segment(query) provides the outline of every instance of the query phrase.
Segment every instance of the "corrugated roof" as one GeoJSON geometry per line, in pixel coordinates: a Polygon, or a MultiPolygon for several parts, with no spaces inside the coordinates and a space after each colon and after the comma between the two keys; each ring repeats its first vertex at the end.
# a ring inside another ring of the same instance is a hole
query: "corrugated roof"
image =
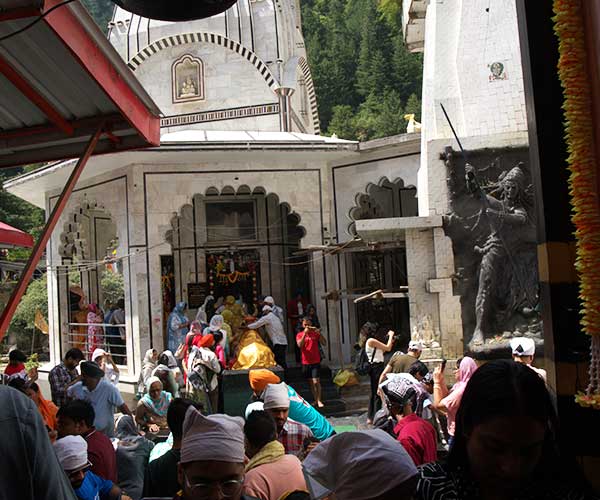
{"type": "Polygon", "coordinates": [[[158,143],[158,125],[154,123],[160,113],[157,107],[82,6],[77,2],[67,3],[56,0],[46,0],[41,10],[37,0],[0,0],[0,167],[79,156],[89,138],[103,120],[108,123],[112,134],[103,137],[95,153],[124,150],[158,143]],[[36,23],[24,31],[18,32],[38,19],[36,23]]]}

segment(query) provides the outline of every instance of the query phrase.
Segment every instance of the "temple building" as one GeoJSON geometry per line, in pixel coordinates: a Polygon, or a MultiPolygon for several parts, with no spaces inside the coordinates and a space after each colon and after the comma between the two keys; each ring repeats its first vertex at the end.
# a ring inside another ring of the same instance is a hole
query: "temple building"
{"type": "MultiPolygon", "coordinates": [[[[233,297],[253,312],[259,296],[270,295],[284,308],[298,293],[315,306],[329,343],[326,355],[332,364],[350,360],[361,323],[374,320],[401,333],[404,344],[408,342],[413,321],[409,306],[407,256],[404,238],[367,245],[357,238],[356,223],[360,219],[414,217],[418,214],[417,188],[421,141],[419,132],[361,143],[320,135],[316,98],[302,36],[299,3],[295,0],[239,0],[231,9],[212,18],[184,23],[170,23],[141,18],[117,8],[110,23],[109,39],[162,111],[161,147],[91,158],[47,247],[51,366],[57,363],[71,345],[86,348],[87,320],[80,310],[81,299],[102,307],[122,293],[126,313],[122,383],[131,387],[137,381],[143,355],[150,346],[162,351],[169,343],[165,321],[175,305],[183,300],[190,305],[186,313],[192,320],[207,295],[233,297]],[[395,299],[354,303],[354,299],[378,289],[395,292],[395,299]],[[341,300],[328,300],[327,293],[339,289],[341,300]]],[[[45,166],[4,184],[8,191],[50,212],[75,162],[69,160],[45,166]]],[[[290,361],[294,358],[292,325],[287,324],[290,361]]]]}

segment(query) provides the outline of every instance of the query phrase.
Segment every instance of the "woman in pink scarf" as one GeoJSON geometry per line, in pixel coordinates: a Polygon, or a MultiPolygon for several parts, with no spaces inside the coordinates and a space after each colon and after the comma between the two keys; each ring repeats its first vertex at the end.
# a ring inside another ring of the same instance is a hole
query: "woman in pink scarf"
{"type": "Polygon", "coordinates": [[[89,304],[88,309],[87,321],[88,325],[88,333],[87,337],[88,347],[88,351],[91,356],[95,349],[104,347],[104,334],[102,326],[97,326],[94,324],[101,324],[103,320],[102,312],[98,308],[97,304],[89,304]]]}
{"type": "Polygon", "coordinates": [[[455,428],[455,419],[462,397],[464,391],[470,378],[478,367],[476,363],[472,358],[465,356],[457,364],[457,368],[455,372],[456,383],[449,392],[444,379],[444,373],[441,366],[436,367],[433,374],[434,384],[434,396],[436,408],[447,416],[448,424],[448,432],[453,439],[455,428]]]}

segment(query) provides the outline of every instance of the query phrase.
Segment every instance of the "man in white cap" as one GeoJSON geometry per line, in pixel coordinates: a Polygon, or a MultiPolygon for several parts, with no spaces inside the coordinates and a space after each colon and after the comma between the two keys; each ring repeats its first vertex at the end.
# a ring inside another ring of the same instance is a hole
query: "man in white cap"
{"type": "Polygon", "coordinates": [[[111,481],[101,478],[90,471],[91,465],[88,460],[87,449],[87,442],[80,436],[68,436],[58,439],[54,444],[54,448],[59,461],[66,473],[77,496],[81,500],[131,500],[129,496],[123,495],[121,489],[111,481]]]}
{"type": "Polygon", "coordinates": [[[178,467],[178,479],[182,489],[175,498],[186,500],[220,500],[224,498],[235,500],[250,500],[253,498],[243,495],[245,452],[245,445],[243,429],[244,422],[242,418],[219,414],[204,416],[191,405],[187,410],[183,428],[183,436],[180,461],[178,467]]]}
{"type": "Polygon", "coordinates": [[[520,363],[525,364],[536,372],[546,381],[547,377],[546,371],[542,369],[534,367],[532,364],[535,352],[535,343],[533,339],[525,337],[516,337],[510,340],[510,346],[512,351],[513,361],[520,363]]]}
{"type": "Polygon", "coordinates": [[[279,442],[283,445],[287,454],[292,454],[296,455],[305,450],[305,440],[310,441],[315,439],[313,434],[309,427],[303,424],[288,418],[290,403],[290,399],[287,386],[284,382],[277,384],[268,384],[263,394],[263,409],[272,416],[277,425],[277,433],[279,442]]]}
{"type": "Polygon", "coordinates": [[[287,345],[288,343],[282,322],[273,311],[271,306],[266,304],[262,309],[264,314],[256,321],[247,325],[247,329],[256,330],[261,327],[264,327],[270,339],[273,346],[273,352],[276,361],[284,370],[287,368],[286,357],[287,345]]]}
{"type": "Polygon", "coordinates": [[[410,368],[421,356],[423,348],[423,344],[419,341],[411,340],[408,347],[408,352],[405,354],[399,351],[395,353],[390,359],[387,365],[380,376],[379,383],[380,385],[386,378],[388,373],[408,373],[410,368]]]}
{"type": "Polygon", "coordinates": [[[416,489],[418,478],[418,471],[410,457],[401,445],[381,429],[368,431],[348,432],[337,435],[317,445],[304,461],[303,466],[306,482],[313,500],[323,499],[329,497],[339,500],[408,500],[412,499],[416,489]]]}
{"type": "Polygon", "coordinates": [[[285,325],[285,317],[283,309],[277,305],[276,305],[272,296],[266,296],[263,300],[264,305],[269,305],[272,309],[273,313],[278,317],[283,325],[285,325]]]}

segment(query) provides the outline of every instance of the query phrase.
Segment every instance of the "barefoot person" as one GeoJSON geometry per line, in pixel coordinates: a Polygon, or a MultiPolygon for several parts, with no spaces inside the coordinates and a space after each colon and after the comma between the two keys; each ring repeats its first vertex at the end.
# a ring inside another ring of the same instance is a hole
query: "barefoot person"
{"type": "Polygon", "coordinates": [[[326,340],[321,334],[319,329],[313,326],[310,317],[305,316],[302,321],[303,331],[297,334],[296,339],[297,344],[301,351],[301,359],[304,377],[308,379],[311,391],[316,405],[320,408],[324,407],[322,400],[322,392],[320,380],[320,371],[321,357],[319,345],[326,345],[326,340]]]}

